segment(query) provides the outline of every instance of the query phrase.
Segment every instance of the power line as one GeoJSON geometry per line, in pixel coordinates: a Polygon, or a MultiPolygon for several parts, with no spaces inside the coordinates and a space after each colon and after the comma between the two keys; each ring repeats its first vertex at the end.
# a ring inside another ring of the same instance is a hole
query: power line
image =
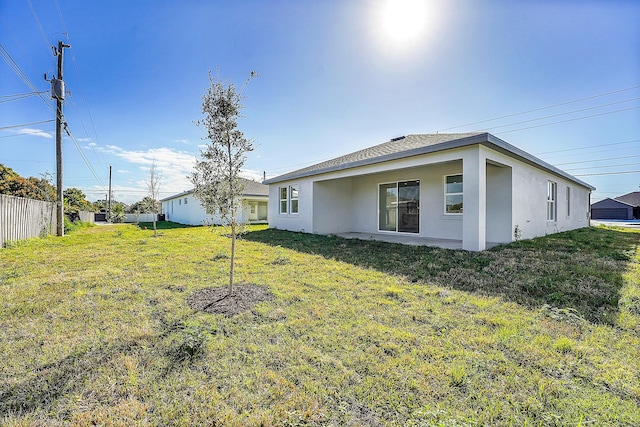
{"type": "Polygon", "coordinates": [[[557,124],[585,119],[600,116],[612,114],[620,112],[628,111],[640,108],[640,106],[631,107],[631,108],[616,110],[608,112],[602,113],[586,116],[569,119],[560,121],[543,124],[522,128],[502,132],[498,132],[498,134],[504,134],[518,131],[525,130],[557,124]]]}
{"type": "MultiPolygon", "coordinates": [[[[574,152],[578,150],[611,146],[616,145],[628,144],[640,141],[639,139],[625,141],[612,143],[594,145],[583,147],[565,149],[539,153],[533,153],[537,156],[540,156],[544,154],[548,154],[564,152],[574,152]]],[[[306,162],[294,164],[269,169],[269,173],[278,173],[278,171],[283,171],[290,170],[296,167],[302,167],[326,161],[333,158],[325,158],[323,159],[313,160],[306,162]]],[[[556,166],[579,163],[585,163],[602,160],[615,160],[623,158],[637,157],[635,156],[625,156],[625,157],[605,159],[588,160],[580,162],[552,163],[556,166]]],[[[588,154],[595,154],[602,151],[595,151],[588,154]]],[[[607,150],[608,153],[611,150],[607,150]]]]}
{"type": "MultiPolygon", "coordinates": [[[[93,134],[95,135],[95,144],[100,145],[99,139],[86,96],[86,92],[80,73],[74,50],[71,50],[71,55],[75,68],[82,95],[89,117],[89,121],[93,130],[93,134]]],[[[55,0],[55,3],[61,25],[68,42],[71,44],[70,38],[62,12],[58,0],[55,0]]],[[[75,103],[74,97],[72,95],[72,99],[74,107],[77,110],[79,119],[87,137],[90,137],[79,113],[79,109],[75,103]]],[[[101,151],[96,151],[94,146],[92,146],[92,150],[97,159],[99,153],[103,163],[106,167],[107,163],[101,151]]]]}
{"type": "Polygon", "coordinates": [[[536,155],[548,154],[562,152],[579,150],[583,149],[605,147],[603,146],[619,145],[631,143],[640,141],[640,139],[633,139],[635,140],[631,140],[620,142],[603,144],[599,144],[590,146],[575,148],[564,149],[560,150],[548,151],[549,152],[536,153],[536,155]]]}
{"type": "Polygon", "coordinates": [[[47,39],[43,26],[42,26],[37,14],[31,2],[31,0],[27,0],[28,3],[35,20],[39,28],[44,40],[48,50],[49,47],[50,49],[50,44],[48,40],[47,39]]]}
{"type": "Polygon", "coordinates": [[[634,86],[614,91],[578,99],[574,100],[537,108],[529,110],[493,118],[451,127],[439,130],[438,132],[441,132],[453,129],[479,124],[525,114],[570,104],[588,100],[600,97],[606,96],[631,90],[635,89],[640,88],[640,86],[634,86]]]}
{"type": "Polygon", "coordinates": [[[8,95],[0,95],[0,103],[12,102],[15,101],[23,99],[40,94],[48,93],[45,91],[43,92],[33,92],[20,94],[8,95]]]}
{"type": "Polygon", "coordinates": [[[574,175],[575,177],[592,176],[615,175],[624,174],[629,174],[640,173],[640,170],[637,170],[633,171],[626,171],[606,172],[599,173],[581,174],[576,174],[574,175]]]}
{"type": "MultiPolygon", "coordinates": [[[[32,75],[37,75],[38,73],[34,72],[34,67],[29,58],[29,54],[20,41],[20,39],[16,37],[11,27],[5,18],[2,14],[2,8],[0,8],[0,22],[6,27],[6,31],[11,37],[14,43],[19,49],[23,54],[24,59],[30,69],[32,75]]],[[[54,112],[49,103],[49,99],[43,99],[51,111],[54,112]]],[[[43,94],[47,92],[45,92],[38,92],[43,94]]],[[[36,92],[35,88],[33,92],[36,92]]]]}
{"type": "MultiPolygon", "coordinates": [[[[3,138],[19,137],[24,136],[34,136],[33,134],[29,133],[15,133],[13,134],[0,136],[0,139],[3,138]]],[[[45,130],[41,130],[42,132],[47,133],[55,131],[55,129],[49,129],[45,130]]]]}
{"type": "Polygon", "coordinates": [[[576,113],[605,107],[634,101],[638,100],[639,98],[633,98],[628,100],[613,102],[615,103],[604,104],[592,107],[561,113],[556,114],[522,121],[498,126],[489,128],[486,128],[492,130],[511,126],[519,124],[528,123],[555,117],[563,116],[576,113]]]}
{"type": "MultiPolygon", "coordinates": [[[[85,125],[81,115],[79,109],[76,104],[73,96],[71,96],[72,103],[76,111],[77,116],[84,131],[88,138],[89,137],[89,133],[88,133],[85,125]]],[[[92,150],[96,156],[97,157],[96,151],[94,146],[91,146],[92,150]]],[[[103,162],[106,166],[106,162],[104,160],[104,156],[102,156],[103,162]]]]}
{"type": "Polygon", "coordinates": [[[66,132],[73,142],[83,161],[98,183],[103,187],[105,187],[104,183],[100,179],[97,174],[95,170],[85,155],[77,140],[73,134],[69,131],[68,127],[65,127],[66,132]]]}
{"type": "Polygon", "coordinates": [[[9,129],[13,128],[29,126],[38,124],[42,124],[56,121],[54,119],[50,119],[50,120],[41,121],[37,122],[27,123],[25,124],[15,125],[0,127],[0,130],[9,129]]]}
{"type": "Polygon", "coordinates": [[[632,163],[620,164],[612,165],[596,166],[578,168],[566,169],[564,170],[568,172],[571,171],[589,169],[595,169],[610,168],[614,167],[631,166],[636,166],[640,165],[640,164],[636,162],[637,163],[632,163]]]}
{"type": "Polygon", "coordinates": [[[37,89],[22,70],[2,44],[0,44],[0,55],[19,78],[35,93],[41,98],[49,110],[55,115],[56,113],[55,111],[47,99],[45,99],[41,92],[37,90],[37,89]]]}
{"type": "Polygon", "coordinates": [[[555,167],[556,166],[586,163],[591,163],[601,161],[615,160],[633,158],[640,157],[640,155],[631,155],[633,156],[616,157],[612,158],[596,159],[580,161],[572,162],[558,163],[554,163],[555,167]]]}

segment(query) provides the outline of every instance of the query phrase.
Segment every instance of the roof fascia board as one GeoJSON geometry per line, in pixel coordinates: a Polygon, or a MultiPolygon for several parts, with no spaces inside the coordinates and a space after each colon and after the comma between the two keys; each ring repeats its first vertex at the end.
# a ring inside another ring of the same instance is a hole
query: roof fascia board
{"type": "MultiPolygon", "coordinates": [[[[194,193],[194,190],[189,190],[160,200],[160,202],[168,201],[174,199],[180,198],[194,193]]],[[[243,193],[242,197],[252,196],[250,197],[268,197],[268,194],[250,193],[243,193]]]]}
{"type": "Polygon", "coordinates": [[[263,184],[270,184],[287,181],[317,175],[333,172],[395,160],[447,150],[476,144],[486,140],[486,133],[462,138],[433,145],[425,146],[380,156],[373,158],[360,160],[316,170],[283,175],[263,181],[263,184]]]}
{"type": "Polygon", "coordinates": [[[604,199],[593,204],[595,204],[609,200],[619,204],[627,205],[625,206],[629,207],[635,207],[635,205],[619,200],[615,198],[610,198],[608,197],[604,199]]]}
{"type": "Polygon", "coordinates": [[[186,195],[192,194],[194,191],[195,190],[191,189],[178,194],[176,194],[160,200],[160,202],[168,201],[172,199],[176,199],[182,197],[186,195]]]}
{"type": "Polygon", "coordinates": [[[574,182],[591,190],[596,190],[594,187],[553,166],[487,132],[433,145],[426,146],[381,156],[342,164],[321,169],[296,173],[286,174],[263,181],[263,184],[267,185],[282,182],[333,172],[374,164],[442,151],[451,149],[464,147],[476,144],[481,144],[523,161],[526,163],[536,167],[545,169],[553,174],[564,178],[574,182]]]}
{"type": "Polygon", "coordinates": [[[589,184],[565,172],[554,166],[549,164],[534,156],[518,148],[491,134],[487,133],[486,136],[487,146],[491,145],[498,149],[498,151],[514,156],[533,166],[540,167],[547,170],[553,174],[572,181],[593,191],[596,188],[589,184]]]}

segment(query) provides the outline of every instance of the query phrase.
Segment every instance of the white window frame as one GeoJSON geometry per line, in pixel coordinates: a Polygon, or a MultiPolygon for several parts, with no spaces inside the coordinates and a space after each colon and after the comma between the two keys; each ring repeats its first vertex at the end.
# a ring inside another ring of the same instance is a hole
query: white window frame
{"type": "Polygon", "coordinates": [[[547,222],[557,222],[557,183],[553,181],[548,181],[547,186],[547,222]]]}
{"type": "Polygon", "coordinates": [[[571,189],[568,185],[566,188],[565,198],[566,196],[566,213],[567,217],[570,217],[571,213],[571,189]]]}
{"type": "Polygon", "coordinates": [[[289,208],[289,214],[293,215],[297,215],[299,212],[299,187],[297,184],[289,185],[289,192],[288,190],[289,200],[288,206],[289,208]],[[294,200],[295,202],[295,210],[294,207],[294,200]],[[294,195],[294,190],[295,192],[295,198],[294,195]]]}
{"type": "Polygon", "coordinates": [[[456,173],[452,174],[444,175],[443,180],[443,191],[444,195],[443,204],[444,215],[455,215],[459,216],[464,214],[464,178],[462,173],[456,173]],[[447,212],[447,196],[456,196],[458,195],[463,197],[462,206],[462,212],[447,212]],[[447,178],[453,176],[460,176],[462,179],[462,185],[463,187],[461,192],[450,192],[452,193],[447,192],[447,178]]]}
{"type": "Polygon", "coordinates": [[[279,213],[279,214],[284,215],[288,214],[288,201],[289,191],[288,187],[278,187],[279,213]],[[284,189],[285,194],[283,199],[283,191],[284,189]]]}
{"type": "Polygon", "coordinates": [[[298,215],[299,211],[299,184],[291,184],[291,185],[280,187],[278,187],[279,213],[281,215],[298,215]],[[285,194],[283,198],[283,189],[286,194],[285,194]],[[296,195],[294,198],[294,192],[296,195]]]}

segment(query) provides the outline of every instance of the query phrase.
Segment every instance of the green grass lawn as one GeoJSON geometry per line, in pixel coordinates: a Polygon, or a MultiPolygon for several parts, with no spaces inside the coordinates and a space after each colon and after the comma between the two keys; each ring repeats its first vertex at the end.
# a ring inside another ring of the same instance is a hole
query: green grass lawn
{"type": "Polygon", "coordinates": [[[640,421],[640,232],[608,228],[578,230],[474,253],[300,234],[254,227],[237,243],[237,281],[268,287],[274,297],[237,316],[227,317],[190,310],[186,299],[200,289],[227,284],[229,241],[223,230],[198,227],[178,228],[161,222],[157,239],[149,228],[126,225],[81,228],[63,238],[30,239],[0,251],[0,425],[15,426],[99,425],[333,426],[638,426],[640,421]]]}

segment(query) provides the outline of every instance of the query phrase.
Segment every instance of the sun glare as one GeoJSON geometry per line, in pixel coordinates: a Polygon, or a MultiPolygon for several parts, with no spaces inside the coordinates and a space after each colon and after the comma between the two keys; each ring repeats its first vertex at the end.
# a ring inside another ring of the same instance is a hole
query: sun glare
{"type": "Polygon", "coordinates": [[[409,43],[418,41],[425,34],[428,21],[427,6],[429,0],[386,0],[380,11],[381,15],[381,29],[384,35],[389,41],[397,43],[409,43]]]}

